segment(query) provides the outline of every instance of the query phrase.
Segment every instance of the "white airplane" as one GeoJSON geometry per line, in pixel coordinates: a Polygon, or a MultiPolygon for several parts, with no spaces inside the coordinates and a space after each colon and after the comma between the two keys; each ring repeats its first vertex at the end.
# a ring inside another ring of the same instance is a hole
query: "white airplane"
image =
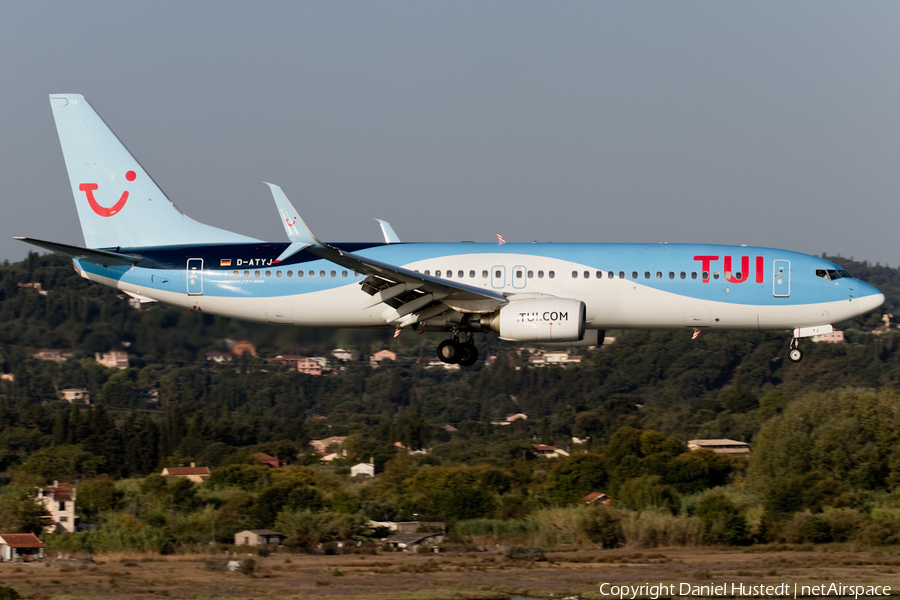
{"type": "Polygon", "coordinates": [[[826,259],[781,249],[695,244],[506,243],[402,243],[387,222],[380,221],[385,243],[324,243],[315,236],[279,187],[268,183],[290,242],[265,242],[194,221],[179,211],[81,95],[53,94],[50,100],[87,248],[27,238],[16,238],[72,258],[75,268],[84,278],[113,287],[145,302],[159,301],[196,311],[256,321],[320,327],[380,327],[448,332],[436,351],[442,361],[469,366],[479,358],[473,337],[476,332],[494,332],[507,341],[569,346],[602,344],[604,330],[625,328],[707,330],[791,330],[790,359],[800,361],[799,338],[831,332],[833,324],[873,310],[883,304],[883,294],[826,259]]]}

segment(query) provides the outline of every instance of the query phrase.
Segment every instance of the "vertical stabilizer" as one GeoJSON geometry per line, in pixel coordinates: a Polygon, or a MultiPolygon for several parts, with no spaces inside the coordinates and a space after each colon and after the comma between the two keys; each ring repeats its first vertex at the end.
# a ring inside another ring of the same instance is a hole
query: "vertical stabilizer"
{"type": "Polygon", "coordinates": [[[237,243],[258,241],[251,238],[197,222],[184,215],[167,197],[85,99],[78,94],[52,94],[50,101],[86,245],[91,248],[136,247],[190,244],[237,243]]]}

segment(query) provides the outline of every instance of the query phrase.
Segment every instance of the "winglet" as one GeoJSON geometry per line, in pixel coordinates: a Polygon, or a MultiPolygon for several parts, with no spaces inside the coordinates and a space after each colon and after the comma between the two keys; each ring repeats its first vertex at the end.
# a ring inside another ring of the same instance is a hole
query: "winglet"
{"type": "Polygon", "coordinates": [[[379,223],[381,227],[385,242],[387,244],[401,243],[401,241],[394,231],[390,224],[386,221],[379,219],[374,219],[379,223]]]}
{"type": "Polygon", "coordinates": [[[293,206],[279,186],[265,182],[270,188],[287,234],[291,242],[310,245],[326,246],[321,241],[317,239],[300,216],[298,212],[293,206]]]}

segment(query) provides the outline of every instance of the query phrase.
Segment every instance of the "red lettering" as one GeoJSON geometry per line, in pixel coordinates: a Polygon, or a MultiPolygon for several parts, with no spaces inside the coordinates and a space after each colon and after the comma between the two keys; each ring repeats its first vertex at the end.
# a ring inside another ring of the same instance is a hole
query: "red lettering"
{"type": "Polygon", "coordinates": [[[749,276],[749,257],[745,256],[741,257],[741,266],[740,279],[734,277],[731,271],[732,264],[732,260],[730,256],[724,256],[724,267],[726,280],[732,283],[741,283],[747,280],[749,276]]]}
{"type": "Polygon", "coordinates": [[[703,277],[702,281],[708,283],[710,280],[710,263],[720,258],[717,256],[708,256],[702,255],[700,256],[694,256],[694,261],[699,260],[702,264],[702,273],[703,277]]]}
{"type": "Polygon", "coordinates": [[[761,255],[756,258],[756,283],[764,283],[764,259],[761,255]]]}

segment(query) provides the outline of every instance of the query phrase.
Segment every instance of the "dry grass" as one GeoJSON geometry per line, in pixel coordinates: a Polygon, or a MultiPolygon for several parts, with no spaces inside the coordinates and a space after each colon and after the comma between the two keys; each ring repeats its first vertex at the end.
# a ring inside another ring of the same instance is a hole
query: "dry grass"
{"type": "Polygon", "coordinates": [[[10,586],[33,600],[181,598],[228,600],[255,598],[276,598],[314,600],[393,600],[494,599],[516,594],[539,598],[577,594],[586,600],[600,598],[599,583],[608,582],[614,584],[656,582],[741,582],[747,584],[794,582],[837,582],[900,587],[900,553],[892,549],[857,552],[848,547],[830,546],[810,549],[783,547],[767,552],[725,548],[584,551],[547,553],[548,562],[508,561],[501,552],[430,554],[385,553],[366,559],[354,555],[316,556],[277,554],[264,558],[253,556],[261,568],[252,576],[209,568],[211,562],[221,567],[228,556],[221,554],[164,556],[121,553],[98,555],[93,563],[77,560],[49,560],[41,564],[0,564],[0,586],[10,586]]]}

